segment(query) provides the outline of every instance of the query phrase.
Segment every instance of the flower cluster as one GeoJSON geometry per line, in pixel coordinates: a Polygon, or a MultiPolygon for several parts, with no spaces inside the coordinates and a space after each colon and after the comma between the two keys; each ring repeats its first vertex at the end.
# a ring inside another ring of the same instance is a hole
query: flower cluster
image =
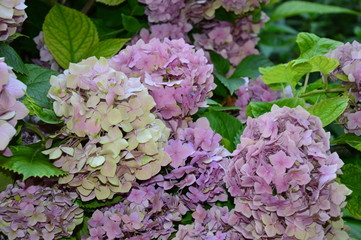
{"type": "Polygon", "coordinates": [[[111,207],[98,210],[93,213],[92,217],[88,222],[88,226],[90,235],[89,240],[104,239],[108,239],[147,240],[152,239],[167,240],[172,233],[176,231],[174,227],[174,222],[179,222],[188,209],[184,205],[177,196],[174,196],[164,192],[163,188],[155,188],[154,185],[137,189],[132,189],[128,197],[124,198],[121,202],[111,207]]]}
{"type": "Polygon", "coordinates": [[[4,58],[0,58],[0,137],[0,153],[7,155],[11,155],[10,151],[7,147],[10,141],[16,132],[15,128],[14,128],[17,123],[17,120],[23,119],[28,113],[28,109],[26,108],[24,104],[16,99],[23,97],[25,93],[26,87],[23,83],[18,80],[11,67],[6,64],[4,58]]]}
{"type": "Polygon", "coordinates": [[[270,102],[278,99],[281,97],[281,93],[278,91],[274,91],[269,88],[266,84],[265,85],[259,76],[257,79],[245,79],[247,80],[246,84],[242,85],[235,93],[237,95],[237,99],[235,103],[236,106],[240,107],[240,110],[238,118],[243,122],[246,122],[247,118],[246,113],[246,109],[248,105],[251,101],[257,102],[259,101],[266,102],[270,102]]]}
{"type": "Polygon", "coordinates": [[[340,64],[329,76],[333,80],[347,76],[349,81],[344,83],[345,85],[349,85],[355,99],[354,105],[353,102],[346,111],[342,115],[339,120],[344,125],[344,129],[346,133],[353,133],[359,136],[361,135],[360,104],[361,100],[361,44],[356,41],[352,43],[347,43],[339,46],[335,49],[328,52],[325,56],[338,60],[340,64]]]}
{"type": "Polygon", "coordinates": [[[253,21],[251,16],[236,19],[234,24],[229,22],[214,20],[202,26],[202,32],[199,34],[193,34],[195,41],[195,46],[206,50],[216,52],[230,61],[232,65],[236,66],[247,56],[260,53],[255,47],[258,41],[257,35],[267,19],[266,15],[263,14],[261,20],[256,22],[253,21]]]}
{"type": "Polygon", "coordinates": [[[148,88],[156,103],[156,107],[160,112],[163,118],[167,119],[183,117],[196,113],[199,107],[206,106],[206,98],[213,96],[211,91],[215,88],[212,75],[213,65],[209,64],[207,59],[204,55],[203,49],[195,51],[191,45],[186,44],[183,39],[175,40],[171,40],[165,39],[163,42],[158,39],[152,39],[147,45],[143,40],[139,40],[135,45],[127,47],[109,61],[111,67],[126,74],[131,77],[140,77],[143,84],[148,88]]]}
{"type": "Polygon", "coordinates": [[[140,34],[141,39],[147,42],[153,37],[161,39],[167,38],[174,39],[184,38],[188,43],[191,40],[186,36],[192,29],[194,24],[199,24],[200,33],[193,34],[195,45],[198,49],[202,49],[219,53],[225,58],[229,59],[232,64],[236,66],[245,57],[252,54],[258,54],[258,50],[255,47],[258,41],[257,35],[260,29],[268,19],[263,12],[260,20],[254,21],[251,16],[247,16],[240,18],[236,18],[234,23],[215,20],[215,12],[218,8],[222,7],[229,11],[241,14],[251,11],[261,6],[259,2],[268,3],[268,0],[239,1],[231,0],[199,1],[189,1],[167,0],[173,3],[169,5],[163,5],[164,0],[154,1],[144,0],[140,2],[147,4],[146,14],[148,15],[149,22],[154,23],[150,26],[150,30],[143,29],[140,34]],[[178,7],[175,11],[172,4],[178,7]]]}
{"type": "Polygon", "coordinates": [[[138,78],[129,78],[123,73],[115,70],[109,66],[106,59],[91,57],[77,64],[70,64],[69,69],[59,76],[52,76],[49,95],[54,101],[54,109],[56,114],[62,117],[66,125],[62,133],[70,138],[67,143],[46,151],[52,159],[57,159],[53,164],[70,174],[58,180],[60,184],[66,184],[76,189],[83,201],[87,201],[96,198],[100,200],[113,198],[114,194],[129,192],[135,180],[146,180],[157,174],[162,166],[166,166],[171,160],[163,148],[167,141],[170,132],[161,120],[157,119],[151,111],[156,104],[138,78]]]}
{"type": "Polygon", "coordinates": [[[340,64],[330,75],[331,79],[336,80],[338,79],[338,74],[347,76],[349,81],[355,83],[357,89],[360,89],[361,79],[361,74],[360,70],[361,64],[361,44],[356,41],[355,40],[352,44],[348,43],[339,46],[335,49],[328,52],[325,56],[331,58],[338,60],[340,64]]]}
{"type": "Polygon", "coordinates": [[[222,6],[225,10],[229,12],[233,12],[236,14],[243,14],[250,11],[254,10],[256,8],[260,8],[262,3],[263,4],[268,4],[270,0],[215,0],[214,6],[217,8],[218,7],[222,6]]]}
{"type": "Polygon", "coordinates": [[[341,118],[344,120],[344,129],[346,133],[353,133],[358,136],[361,136],[361,111],[356,111],[346,110],[341,118]]]}
{"type": "Polygon", "coordinates": [[[8,185],[7,189],[0,193],[0,232],[4,233],[10,240],[17,239],[29,239],[33,240],[46,239],[51,239],[70,238],[75,227],[83,222],[83,210],[73,203],[77,196],[75,192],[63,191],[54,187],[39,186],[17,181],[16,185],[8,185]]]}
{"type": "MultiPolygon", "coordinates": [[[[233,226],[247,239],[274,238],[307,239],[323,239],[327,234],[332,234],[329,226],[341,216],[341,208],[346,205],[345,199],[351,192],[346,186],[335,182],[336,175],[341,173],[342,161],[335,152],[330,155],[329,136],[323,129],[320,119],[311,115],[301,107],[291,109],[287,107],[281,108],[274,105],[271,112],[267,113],[256,119],[248,119],[246,128],[241,138],[241,142],[233,154],[234,158],[229,165],[226,172],[225,182],[231,195],[235,198],[235,212],[230,217],[229,224],[233,226]]],[[[341,228],[333,232],[342,231],[342,226],[341,228]]]]}
{"type": "Polygon", "coordinates": [[[192,215],[194,221],[192,224],[184,225],[180,225],[178,231],[174,240],[196,240],[200,239],[211,240],[227,240],[225,239],[239,240],[243,239],[241,234],[234,230],[232,226],[228,224],[231,214],[227,207],[223,207],[213,206],[209,210],[205,210],[201,205],[198,205],[195,211],[192,215]]]}
{"type": "Polygon", "coordinates": [[[171,21],[175,19],[179,16],[180,12],[179,10],[183,8],[185,5],[185,0],[139,0],[139,2],[140,2],[147,5],[145,12],[147,14],[149,23],[150,22],[164,22],[171,21]]]}
{"type": "Polygon", "coordinates": [[[187,35],[192,29],[192,25],[185,23],[180,22],[175,24],[169,23],[167,23],[151,25],[149,30],[143,28],[140,32],[139,37],[135,37],[131,42],[135,43],[140,39],[147,43],[153,38],[163,39],[167,38],[172,39],[183,39],[187,42],[189,42],[190,41],[187,35]]]}
{"type": "Polygon", "coordinates": [[[231,154],[223,147],[219,143],[222,137],[218,134],[215,134],[211,128],[206,118],[201,118],[194,122],[188,122],[183,121],[183,126],[178,127],[165,149],[172,159],[170,166],[169,172],[163,176],[159,174],[153,181],[167,190],[176,187],[180,198],[185,202],[190,209],[195,209],[198,203],[210,203],[218,201],[227,201],[227,194],[225,189],[223,188],[225,171],[221,165],[229,159],[225,158],[231,154]]]}
{"type": "Polygon", "coordinates": [[[185,21],[185,22],[189,21],[193,23],[197,23],[203,19],[203,18],[208,19],[214,18],[215,11],[222,6],[226,11],[234,13],[238,15],[246,13],[252,11],[256,8],[260,8],[262,4],[268,4],[270,0],[212,0],[208,1],[202,0],[197,1],[185,0],[140,0],[138,1],[146,5],[146,10],[145,12],[148,17],[148,21],[152,23],[157,23],[185,21]]]}
{"type": "Polygon", "coordinates": [[[36,48],[40,51],[40,59],[35,59],[33,60],[36,64],[47,68],[55,71],[59,71],[60,70],[60,66],[58,64],[55,60],[53,56],[45,44],[43,32],[41,31],[38,36],[37,36],[33,39],[36,44],[36,48]]]}
{"type": "Polygon", "coordinates": [[[1,11],[0,12],[0,41],[4,41],[8,39],[8,38],[16,33],[17,27],[21,26],[21,25],[27,17],[27,16],[24,10],[27,6],[25,4],[25,0],[8,0],[6,1],[1,1],[0,6],[1,11]]]}

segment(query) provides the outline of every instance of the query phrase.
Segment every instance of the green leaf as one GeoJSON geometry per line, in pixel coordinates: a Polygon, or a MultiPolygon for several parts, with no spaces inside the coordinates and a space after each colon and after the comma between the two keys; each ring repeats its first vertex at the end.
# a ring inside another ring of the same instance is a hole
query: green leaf
{"type": "Polygon", "coordinates": [[[76,63],[82,60],[83,56],[93,47],[99,42],[96,28],[93,22],[87,16],[76,10],[66,7],[62,5],[56,4],[49,12],[45,19],[43,27],[44,37],[45,43],[56,60],[62,68],[67,69],[70,63],[76,63]]]}
{"type": "Polygon", "coordinates": [[[361,136],[357,136],[354,134],[352,134],[348,133],[350,134],[345,134],[340,136],[336,139],[331,141],[332,144],[347,144],[352,147],[359,151],[361,151],[361,136]]]}
{"type": "Polygon", "coordinates": [[[59,73],[39,66],[31,64],[25,64],[26,69],[30,73],[26,76],[21,76],[20,79],[23,83],[27,85],[27,93],[31,98],[35,100],[36,103],[43,107],[51,108],[53,106],[47,96],[50,86],[50,78],[52,74],[56,76],[60,74],[59,73]]]}
{"type": "Polygon", "coordinates": [[[73,239],[75,240],[78,239],[82,239],[83,236],[89,236],[88,229],[88,222],[90,219],[90,217],[88,216],[84,216],[82,224],[77,226],[74,230],[76,236],[77,237],[73,239]]]}
{"type": "Polygon", "coordinates": [[[262,77],[263,82],[269,85],[271,84],[275,84],[284,83],[288,84],[293,88],[294,88],[302,77],[303,76],[311,69],[311,67],[305,68],[303,67],[306,65],[300,66],[293,66],[292,62],[289,63],[279,65],[271,67],[261,68],[260,67],[260,72],[263,74],[262,77]]]}
{"type": "Polygon", "coordinates": [[[340,177],[342,183],[346,185],[351,191],[352,189],[352,193],[349,198],[346,208],[351,215],[355,218],[357,219],[361,219],[361,189],[360,185],[361,167],[357,165],[351,164],[346,164],[342,169],[343,173],[340,177]]]}
{"type": "Polygon", "coordinates": [[[209,106],[210,109],[214,111],[225,111],[238,110],[239,112],[240,108],[241,107],[233,106],[225,107],[223,106],[209,106]]]}
{"type": "Polygon", "coordinates": [[[219,112],[211,111],[212,112],[207,112],[202,115],[202,117],[206,117],[209,120],[211,128],[217,133],[219,134],[229,142],[229,146],[227,149],[232,152],[235,148],[236,147],[233,141],[235,138],[240,129],[243,129],[243,124],[236,118],[231,115],[228,114],[223,112],[219,112]]]}
{"type": "Polygon", "coordinates": [[[221,55],[214,52],[210,51],[210,55],[211,61],[212,62],[214,66],[217,71],[218,72],[224,75],[226,75],[228,72],[230,68],[230,62],[226,59],[221,56],[221,55]]]}
{"type": "Polygon", "coordinates": [[[240,128],[237,132],[233,141],[233,143],[236,147],[240,142],[240,138],[244,131],[246,126],[244,124],[241,130],[240,128]]]}
{"type": "Polygon", "coordinates": [[[287,1],[277,7],[273,12],[271,18],[273,21],[282,18],[298,15],[306,13],[325,14],[351,14],[360,15],[360,13],[344,8],[336,6],[326,5],[318,3],[309,2],[303,1],[287,1]]]}
{"type": "Polygon", "coordinates": [[[274,104],[280,107],[282,107],[286,106],[292,108],[294,108],[298,106],[306,107],[306,105],[305,101],[301,98],[284,98],[271,102],[250,102],[248,106],[246,111],[247,115],[250,116],[254,117],[258,117],[264,114],[265,113],[270,112],[272,107],[274,104]],[[247,114],[252,114],[250,115],[247,114]]]}
{"type": "Polygon", "coordinates": [[[348,101],[349,101],[348,97],[337,97],[333,98],[325,99],[321,100],[318,104],[313,105],[307,109],[311,114],[317,116],[321,119],[323,126],[324,127],[328,125],[338,118],[346,109],[348,105],[348,101]]]}
{"type": "Polygon", "coordinates": [[[43,108],[38,104],[28,95],[27,95],[23,101],[23,102],[28,109],[29,111],[29,115],[35,115],[39,117],[39,119],[46,123],[51,124],[58,124],[62,122],[56,115],[53,110],[49,109],[43,108]]]}
{"type": "Polygon", "coordinates": [[[142,26],[136,17],[129,16],[122,14],[122,23],[124,27],[127,31],[131,33],[135,33],[142,28],[142,26]]]}
{"type": "Polygon", "coordinates": [[[108,39],[100,42],[91,49],[87,54],[85,58],[88,57],[94,56],[98,58],[102,57],[109,58],[113,56],[118,53],[121,48],[123,47],[126,42],[130,40],[129,38],[125,39],[108,39]]]}
{"type": "Polygon", "coordinates": [[[361,239],[361,221],[347,218],[348,219],[344,219],[345,221],[345,225],[349,226],[350,228],[349,232],[348,230],[349,237],[350,235],[351,239],[361,239]]]}
{"type": "Polygon", "coordinates": [[[29,38],[29,36],[19,33],[15,33],[15,34],[9,37],[6,41],[12,41],[20,37],[24,37],[29,38]]]}
{"type": "Polygon", "coordinates": [[[304,67],[311,68],[309,72],[321,72],[326,75],[328,74],[339,66],[339,62],[337,60],[323,56],[315,56],[311,58],[306,60],[303,59],[297,60],[293,63],[294,68],[295,67],[304,67]]]}
{"type": "Polygon", "coordinates": [[[261,67],[265,67],[272,66],[273,64],[269,59],[262,55],[250,55],[243,59],[242,61],[237,67],[231,77],[232,78],[243,77],[256,78],[260,75],[259,68],[261,67]]]}
{"type": "Polygon", "coordinates": [[[214,74],[217,79],[228,89],[231,95],[233,94],[235,90],[236,90],[242,85],[246,82],[245,81],[244,79],[240,77],[236,78],[227,78],[222,75],[219,73],[215,71],[214,74]]]}
{"type": "Polygon", "coordinates": [[[120,4],[124,2],[126,0],[96,0],[96,2],[98,2],[111,6],[115,6],[120,4]]]}
{"type": "Polygon", "coordinates": [[[13,67],[14,71],[15,71],[22,74],[28,74],[28,72],[22,60],[15,50],[11,47],[8,45],[4,43],[0,43],[0,57],[4,57],[5,59],[6,64],[12,67],[13,67]]]}
{"type": "Polygon", "coordinates": [[[134,16],[140,16],[144,15],[145,7],[140,4],[139,4],[138,0],[130,0],[126,1],[128,2],[131,8],[131,11],[129,15],[134,16]]]}
{"type": "Polygon", "coordinates": [[[307,59],[311,58],[315,56],[321,56],[327,53],[332,49],[336,48],[338,46],[344,44],[341,42],[326,38],[321,38],[315,35],[316,34],[302,32],[297,35],[297,37],[296,41],[300,49],[300,55],[299,59],[307,59]]]}
{"type": "Polygon", "coordinates": [[[193,223],[194,219],[193,221],[192,212],[193,211],[188,211],[182,218],[181,222],[179,222],[183,225],[185,225],[193,223]]]}
{"type": "Polygon", "coordinates": [[[9,146],[14,156],[8,157],[0,156],[0,168],[12,171],[19,174],[23,174],[23,181],[30,177],[57,177],[65,175],[67,173],[59,169],[52,164],[48,157],[41,153],[44,150],[40,144],[32,144],[34,145],[20,146],[9,146]]]}
{"type": "Polygon", "coordinates": [[[76,204],[77,203],[79,207],[87,209],[95,209],[107,206],[110,206],[120,202],[120,201],[122,198],[122,197],[118,195],[119,196],[115,196],[113,199],[104,201],[99,200],[95,199],[92,200],[87,202],[83,202],[80,200],[76,200],[76,204]]]}
{"type": "Polygon", "coordinates": [[[7,185],[15,183],[14,182],[14,180],[11,175],[7,172],[1,169],[0,170],[0,192],[4,191],[6,189],[7,185]]]}

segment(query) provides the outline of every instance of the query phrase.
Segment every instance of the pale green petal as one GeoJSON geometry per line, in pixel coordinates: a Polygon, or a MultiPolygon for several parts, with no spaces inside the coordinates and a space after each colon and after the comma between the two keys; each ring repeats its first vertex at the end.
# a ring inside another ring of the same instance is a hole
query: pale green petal
{"type": "Polygon", "coordinates": [[[118,109],[115,108],[113,109],[108,113],[107,118],[110,124],[115,125],[119,123],[123,120],[121,113],[118,109]]]}
{"type": "Polygon", "coordinates": [[[136,138],[139,143],[145,143],[149,141],[151,138],[152,140],[152,135],[150,131],[148,129],[144,129],[142,130],[141,130],[136,133],[137,137],[136,138]]]}
{"type": "Polygon", "coordinates": [[[95,168],[101,166],[105,161],[105,157],[103,156],[96,156],[94,157],[90,157],[87,162],[91,167],[95,168]]]}

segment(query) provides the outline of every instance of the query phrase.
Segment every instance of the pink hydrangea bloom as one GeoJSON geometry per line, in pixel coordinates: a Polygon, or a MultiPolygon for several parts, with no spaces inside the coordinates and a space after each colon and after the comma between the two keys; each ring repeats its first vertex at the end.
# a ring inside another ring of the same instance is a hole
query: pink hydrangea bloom
{"type": "Polygon", "coordinates": [[[247,118],[246,113],[246,109],[249,103],[253,101],[254,102],[269,102],[274,101],[281,98],[281,91],[274,91],[269,88],[266,84],[264,84],[260,77],[256,79],[245,79],[247,80],[246,84],[242,86],[237,90],[235,92],[237,99],[234,105],[240,107],[240,110],[238,118],[243,122],[246,122],[247,118]]]}
{"type": "Polygon", "coordinates": [[[21,26],[21,25],[27,17],[27,16],[24,10],[27,6],[25,4],[25,0],[7,0],[5,1],[1,1],[0,6],[0,41],[4,41],[6,40],[11,36],[16,33],[17,27],[21,26]]]}
{"type": "Polygon", "coordinates": [[[11,68],[5,63],[4,58],[0,58],[0,153],[7,155],[11,155],[10,151],[7,147],[10,141],[16,132],[15,127],[18,120],[22,119],[27,115],[29,111],[24,104],[17,100],[25,95],[26,85],[19,81],[14,73],[11,68]]]}
{"type": "Polygon", "coordinates": [[[194,50],[193,46],[186,44],[183,39],[175,40],[171,40],[165,39],[163,42],[158,39],[152,39],[149,43],[139,40],[134,46],[129,46],[111,59],[110,64],[113,68],[126,74],[131,77],[140,77],[143,84],[148,88],[156,103],[156,107],[160,112],[164,119],[181,118],[191,115],[197,112],[198,108],[206,106],[206,98],[213,96],[211,91],[216,87],[213,81],[213,65],[209,64],[204,54],[203,50],[194,50]]]}
{"type": "Polygon", "coordinates": [[[330,153],[329,134],[324,131],[321,121],[316,117],[310,115],[307,111],[300,107],[292,109],[287,107],[281,108],[274,105],[271,111],[255,119],[248,118],[246,129],[241,137],[241,142],[233,154],[234,158],[227,167],[225,182],[230,193],[234,198],[235,210],[230,217],[229,224],[233,226],[247,239],[283,238],[292,239],[323,239],[327,236],[341,233],[347,236],[341,225],[338,229],[328,227],[341,217],[346,198],[351,192],[346,186],[335,181],[337,174],[341,174],[342,161],[336,153],[330,153]]]}
{"type": "Polygon", "coordinates": [[[153,186],[148,186],[137,189],[132,189],[128,197],[126,197],[119,203],[113,206],[97,210],[93,214],[92,218],[88,221],[88,225],[90,236],[87,240],[100,239],[110,239],[146,240],[153,239],[167,240],[172,233],[176,231],[174,227],[174,222],[179,222],[188,210],[178,197],[167,193],[161,188],[156,188],[153,186]]]}
{"type": "Polygon", "coordinates": [[[155,103],[154,99],[149,95],[147,90],[140,82],[140,78],[128,78],[124,73],[117,71],[110,67],[106,59],[92,57],[75,64],[70,64],[69,69],[59,76],[54,76],[50,79],[51,87],[48,94],[54,101],[54,112],[63,119],[65,124],[61,134],[67,137],[71,136],[66,143],[43,152],[49,155],[51,159],[55,159],[54,165],[69,173],[68,175],[59,179],[59,183],[75,188],[83,201],[88,201],[96,198],[100,200],[111,199],[116,194],[129,192],[133,184],[138,180],[146,180],[159,173],[162,166],[168,165],[171,160],[169,156],[163,149],[167,142],[170,132],[163,122],[152,113],[155,103]]]}
{"type": "Polygon", "coordinates": [[[77,196],[75,192],[64,191],[55,187],[41,186],[35,185],[30,182],[23,182],[17,181],[15,185],[8,185],[7,189],[0,193],[0,232],[4,233],[11,240],[32,239],[30,240],[47,239],[52,239],[69,238],[76,226],[82,223],[83,219],[83,210],[73,203],[77,196]]]}

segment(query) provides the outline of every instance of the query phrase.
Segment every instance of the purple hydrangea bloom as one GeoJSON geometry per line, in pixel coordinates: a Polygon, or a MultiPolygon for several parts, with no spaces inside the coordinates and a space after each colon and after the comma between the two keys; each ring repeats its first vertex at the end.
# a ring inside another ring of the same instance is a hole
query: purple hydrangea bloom
{"type": "Polygon", "coordinates": [[[188,210],[178,197],[167,193],[161,188],[155,188],[153,185],[132,190],[129,195],[116,205],[97,210],[93,214],[92,218],[88,221],[88,225],[90,236],[87,240],[110,239],[145,240],[154,239],[167,240],[172,233],[176,231],[174,227],[174,222],[179,222],[188,210]]]}
{"type": "Polygon", "coordinates": [[[77,196],[75,192],[63,191],[55,187],[39,186],[17,181],[16,185],[8,185],[7,189],[0,193],[0,232],[4,233],[11,240],[15,239],[19,240],[24,239],[36,240],[43,239],[52,239],[69,238],[76,226],[83,222],[83,210],[73,203],[77,196]]]}
{"type": "Polygon", "coordinates": [[[247,239],[274,238],[301,239],[323,239],[337,230],[342,232],[342,226],[332,233],[330,226],[342,216],[341,209],[346,205],[345,199],[351,192],[346,186],[335,181],[337,175],[342,173],[340,169],[343,163],[336,153],[330,153],[329,139],[330,135],[323,130],[321,122],[317,117],[311,115],[301,107],[291,109],[287,107],[281,108],[274,105],[271,112],[254,119],[249,118],[240,142],[233,154],[234,158],[227,168],[225,180],[229,191],[235,200],[235,212],[231,214],[229,224],[233,226],[238,226],[237,230],[247,239]]]}
{"type": "Polygon", "coordinates": [[[361,136],[361,111],[357,111],[350,109],[349,109],[345,111],[340,118],[340,122],[344,124],[344,131],[347,133],[352,133],[358,136],[361,136]]]}
{"type": "Polygon", "coordinates": [[[24,10],[26,9],[25,0],[8,0],[4,1],[1,1],[0,6],[0,41],[4,41],[6,40],[11,36],[15,34],[18,27],[21,26],[24,21],[27,17],[27,16],[24,10]]]}
{"type": "Polygon", "coordinates": [[[167,38],[172,39],[183,39],[187,42],[190,42],[188,37],[187,35],[192,29],[192,25],[188,23],[179,22],[174,24],[170,23],[166,23],[158,24],[151,25],[149,30],[144,28],[140,31],[139,37],[137,37],[133,38],[132,43],[135,43],[134,44],[140,39],[147,43],[153,38],[163,39],[167,38]]]}
{"type": "Polygon", "coordinates": [[[202,26],[202,30],[200,34],[193,34],[195,41],[195,47],[216,52],[230,61],[232,65],[237,66],[246,56],[259,53],[255,47],[258,41],[257,35],[264,24],[268,19],[263,13],[263,17],[258,22],[254,22],[251,16],[241,18],[237,18],[234,24],[227,22],[215,20],[205,24],[202,26]]]}
{"type": "Polygon", "coordinates": [[[221,6],[227,11],[229,12],[233,12],[236,14],[243,14],[250,11],[254,10],[256,8],[260,8],[262,3],[263,4],[268,4],[270,0],[216,0],[214,4],[216,7],[221,6]]]}
{"type": "Polygon", "coordinates": [[[148,21],[151,22],[157,22],[155,23],[164,22],[169,22],[175,19],[179,16],[180,12],[180,9],[184,7],[185,5],[185,0],[138,0],[138,1],[147,5],[147,7],[145,11],[146,15],[148,15],[148,21]]]}
{"type": "Polygon", "coordinates": [[[339,74],[347,76],[350,81],[355,83],[358,89],[360,88],[361,80],[361,72],[359,71],[361,62],[361,44],[356,41],[352,43],[347,43],[339,46],[335,49],[328,52],[325,56],[331,58],[338,60],[340,64],[330,75],[331,79],[336,80],[338,79],[337,75],[339,74]]]}
{"type": "Polygon", "coordinates": [[[266,84],[265,85],[259,76],[257,79],[245,79],[247,80],[246,84],[240,87],[235,93],[237,97],[235,104],[235,106],[241,107],[238,118],[244,123],[247,119],[246,113],[246,109],[248,105],[251,101],[256,102],[260,101],[261,102],[269,102],[274,101],[281,98],[281,91],[274,91],[269,88],[266,84]]]}
{"type": "Polygon", "coordinates": [[[122,71],[130,77],[140,77],[143,84],[148,88],[156,103],[156,108],[159,109],[163,119],[182,118],[197,112],[198,108],[206,106],[206,98],[211,97],[212,91],[216,86],[213,81],[213,65],[209,64],[207,59],[204,55],[203,50],[194,50],[193,46],[186,44],[183,39],[177,40],[171,40],[165,39],[163,42],[158,39],[152,39],[147,45],[143,40],[139,40],[135,45],[129,46],[111,59],[110,60],[110,66],[119,71],[122,71]]]}
{"type": "Polygon", "coordinates": [[[207,240],[239,240],[244,239],[241,234],[236,231],[232,226],[228,224],[231,213],[233,210],[230,212],[227,207],[212,206],[209,210],[205,210],[201,205],[198,205],[192,215],[194,222],[188,225],[180,225],[178,231],[174,240],[200,240],[198,239],[207,240]]]}
{"type": "Polygon", "coordinates": [[[172,160],[168,169],[168,173],[163,176],[159,175],[148,181],[155,182],[166,190],[176,187],[179,196],[187,205],[190,209],[194,209],[200,203],[212,203],[218,201],[227,201],[227,193],[223,187],[225,171],[222,166],[228,160],[229,152],[222,146],[219,143],[222,137],[211,129],[207,118],[201,118],[194,122],[189,122],[183,121],[181,125],[175,127],[173,135],[169,141],[169,145],[165,147],[165,151],[169,154],[172,160]]]}
{"type": "Polygon", "coordinates": [[[25,95],[26,85],[19,81],[16,76],[11,67],[6,64],[4,58],[0,58],[0,153],[8,156],[12,154],[7,147],[10,141],[16,132],[15,128],[17,121],[24,118],[28,114],[28,110],[22,102],[16,100],[25,95]]]}
{"type": "Polygon", "coordinates": [[[351,87],[351,92],[355,99],[355,104],[351,101],[349,108],[342,115],[339,120],[344,125],[344,129],[346,133],[353,133],[361,137],[361,132],[360,111],[359,111],[361,99],[361,44],[356,41],[352,43],[347,43],[339,46],[335,49],[326,54],[325,56],[338,60],[341,64],[332,72],[329,75],[332,80],[336,80],[342,76],[344,77],[347,76],[349,82],[343,82],[343,84],[351,87]]]}
{"type": "Polygon", "coordinates": [[[56,71],[60,71],[61,69],[60,67],[49,50],[45,44],[43,32],[41,31],[38,36],[37,36],[33,39],[36,44],[36,48],[40,51],[40,59],[33,59],[34,63],[35,63],[40,66],[56,71]]]}

